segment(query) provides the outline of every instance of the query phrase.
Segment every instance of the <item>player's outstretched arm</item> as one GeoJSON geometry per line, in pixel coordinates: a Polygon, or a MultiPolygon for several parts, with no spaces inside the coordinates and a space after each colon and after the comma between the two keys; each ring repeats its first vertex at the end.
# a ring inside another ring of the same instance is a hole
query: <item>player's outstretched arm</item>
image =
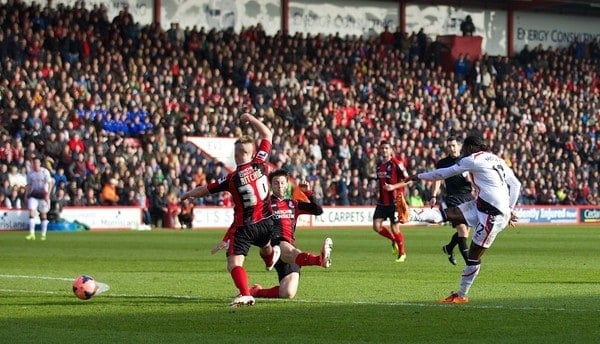
{"type": "Polygon", "coordinates": [[[191,190],[186,192],[180,196],[180,200],[182,201],[189,198],[198,198],[207,196],[209,193],[208,189],[205,185],[201,185],[191,190]]]}
{"type": "Polygon", "coordinates": [[[410,181],[403,181],[398,183],[392,184],[384,184],[384,189],[387,191],[391,191],[404,187],[409,186],[414,182],[410,181]]]}
{"type": "Polygon", "coordinates": [[[211,254],[215,254],[219,251],[223,249],[224,249],[228,248],[229,244],[229,241],[221,241],[215,246],[211,249],[211,254]]]}

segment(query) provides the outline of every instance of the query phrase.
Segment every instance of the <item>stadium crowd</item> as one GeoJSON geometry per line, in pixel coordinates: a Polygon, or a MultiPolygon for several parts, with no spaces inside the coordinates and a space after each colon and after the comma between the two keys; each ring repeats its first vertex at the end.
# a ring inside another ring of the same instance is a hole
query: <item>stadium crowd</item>
{"type": "MultiPolygon", "coordinates": [[[[234,32],[179,27],[176,22],[166,31],[156,24],[139,26],[125,8],[116,18],[107,18],[106,8],[56,5],[55,9],[10,0],[0,5],[0,141],[0,194],[6,207],[24,206],[22,194],[27,163],[34,156],[42,157],[57,182],[53,198],[64,205],[138,205],[145,209],[145,221],[160,226],[181,193],[227,174],[224,164],[210,159],[186,139],[190,136],[235,137],[246,131],[237,119],[245,111],[252,111],[275,132],[270,163],[308,181],[322,205],[374,205],[376,185],[377,142],[388,139],[409,172],[430,170],[443,155],[447,136],[463,137],[479,132],[524,182],[520,204],[599,204],[600,49],[599,42],[574,42],[569,48],[527,47],[513,57],[495,57],[484,55],[473,61],[465,55],[450,72],[440,66],[440,47],[422,32],[409,34],[398,31],[373,37],[355,37],[267,34],[259,24],[234,32]]],[[[230,205],[226,197],[216,196],[197,200],[197,205],[230,205]]],[[[409,192],[428,201],[429,186],[422,183],[409,192]]]]}

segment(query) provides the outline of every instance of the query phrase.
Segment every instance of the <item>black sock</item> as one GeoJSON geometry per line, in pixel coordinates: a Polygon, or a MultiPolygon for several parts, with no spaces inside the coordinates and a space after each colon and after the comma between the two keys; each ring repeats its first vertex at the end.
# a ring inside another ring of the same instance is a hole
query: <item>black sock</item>
{"type": "Polygon", "coordinates": [[[452,236],[450,241],[446,246],[447,251],[450,253],[458,243],[458,234],[455,232],[452,236]]]}
{"type": "Polygon", "coordinates": [[[458,234],[457,237],[457,241],[460,252],[466,263],[468,258],[468,253],[467,238],[465,237],[458,237],[458,234]]]}

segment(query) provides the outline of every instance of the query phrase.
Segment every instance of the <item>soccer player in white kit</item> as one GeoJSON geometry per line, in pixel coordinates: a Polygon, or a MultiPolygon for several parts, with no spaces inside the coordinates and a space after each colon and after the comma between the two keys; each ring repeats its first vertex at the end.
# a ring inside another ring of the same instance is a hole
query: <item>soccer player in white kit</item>
{"type": "Polygon", "coordinates": [[[26,190],[27,204],[29,212],[29,235],[25,238],[28,240],[35,240],[35,219],[36,211],[39,212],[41,232],[41,240],[45,240],[48,226],[47,214],[50,209],[50,194],[53,184],[53,180],[48,169],[42,167],[40,158],[35,158],[31,167],[27,173],[27,183],[26,190]]]}
{"type": "Polygon", "coordinates": [[[464,141],[462,151],[463,158],[454,165],[411,176],[409,180],[443,180],[451,176],[468,172],[477,190],[477,199],[442,211],[438,209],[429,209],[431,216],[425,213],[419,214],[420,220],[426,220],[441,217],[454,223],[460,222],[465,223],[474,229],[466,266],[463,270],[458,290],[447,297],[437,302],[459,304],[468,302],[468,292],[479,272],[481,263],[481,258],[485,252],[493,243],[498,233],[509,225],[515,226],[517,219],[513,211],[520,193],[521,183],[503,159],[490,152],[489,148],[481,137],[475,136],[468,136],[464,141]]]}

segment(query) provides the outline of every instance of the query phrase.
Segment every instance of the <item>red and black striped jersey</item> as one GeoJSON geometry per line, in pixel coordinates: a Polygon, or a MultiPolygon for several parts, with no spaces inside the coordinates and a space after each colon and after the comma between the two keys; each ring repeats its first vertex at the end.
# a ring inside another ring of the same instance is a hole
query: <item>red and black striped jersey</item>
{"type": "Polygon", "coordinates": [[[240,165],[232,172],[223,178],[206,186],[211,194],[221,192],[227,191],[231,193],[234,206],[234,226],[247,225],[256,223],[272,215],[269,201],[269,188],[268,175],[270,168],[267,162],[267,158],[271,147],[271,142],[267,140],[262,140],[255,156],[250,162],[240,165]]]}
{"type": "Polygon", "coordinates": [[[281,232],[281,237],[286,241],[294,245],[295,237],[295,231],[297,219],[299,215],[306,214],[320,215],[323,212],[322,207],[315,202],[313,196],[309,196],[311,203],[284,198],[279,198],[272,195],[270,203],[273,215],[272,219],[281,232]]]}
{"type": "Polygon", "coordinates": [[[394,204],[397,192],[403,192],[403,188],[392,191],[385,190],[384,185],[387,184],[395,184],[408,177],[408,174],[400,161],[395,156],[393,158],[378,165],[377,170],[377,175],[379,187],[379,191],[378,204],[388,206],[394,204]]]}

